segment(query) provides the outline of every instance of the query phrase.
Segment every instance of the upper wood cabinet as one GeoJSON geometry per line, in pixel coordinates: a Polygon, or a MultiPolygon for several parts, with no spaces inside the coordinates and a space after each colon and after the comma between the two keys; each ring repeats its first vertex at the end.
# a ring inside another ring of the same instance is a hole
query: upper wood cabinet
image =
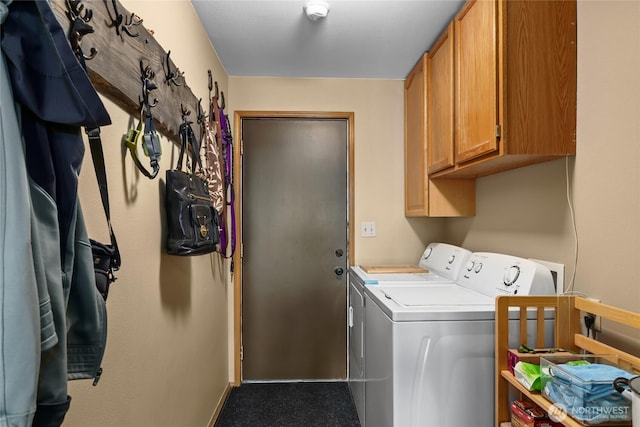
{"type": "Polygon", "coordinates": [[[429,179],[427,172],[428,159],[427,154],[427,54],[424,54],[406,78],[405,83],[405,216],[410,217],[439,216],[466,216],[475,215],[475,181],[471,179],[429,179]]]}
{"type": "Polygon", "coordinates": [[[432,50],[431,58],[432,86],[430,92],[430,141],[429,152],[433,157],[429,163],[430,177],[469,178],[487,175],[576,153],[576,6],[576,0],[523,1],[511,0],[469,0],[455,16],[453,29],[449,28],[432,50]],[[455,124],[452,138],[446,136],[448,120],[438,108],[448,109],[447,101],[443,99],[448,88],[440,87],[449,84],[450,65],[445,58],[451,54],[452,31],[454,40],[454,96],[455,124]]]}
{"type": "Polygon", "coordinates": [[[428,173],[433,173],[454,166],[454,31],[454,25],[452,21],[447,28],[432,47],[427,56],[427,108],[428,114],[427,125],[428,173]]]}
{"type": "Polygon", "coordinates": [[[428,191],[427,187],[428,179],[425,173],[426,167],[426,133],[426,126],[424,122],[426,115],[426,99],[424,95],[426,90],[426,73],[425,62],[422,57],[414,67],[405,80],[405,204],[405,216],[428,216],[428,191]]]}

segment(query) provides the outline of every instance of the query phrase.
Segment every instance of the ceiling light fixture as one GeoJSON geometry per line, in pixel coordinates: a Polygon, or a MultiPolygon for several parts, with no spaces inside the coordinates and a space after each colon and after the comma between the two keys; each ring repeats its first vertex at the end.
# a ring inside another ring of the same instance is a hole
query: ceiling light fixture
{"type": "Polygon", "coordinates": [[[304,6],[304,10],[307,16],[310,20],[315,21],[325,18],[329,12],[329,5],[327,2],[320,0],[311,0],[304,6]]]}

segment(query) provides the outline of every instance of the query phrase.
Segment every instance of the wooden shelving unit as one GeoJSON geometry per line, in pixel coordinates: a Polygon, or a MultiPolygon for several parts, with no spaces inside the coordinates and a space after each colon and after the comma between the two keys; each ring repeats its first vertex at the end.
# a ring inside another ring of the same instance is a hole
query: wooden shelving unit
{"type": "MultiPolygon", "coordinates": [[[[591,313],[606,319],[640,330],[640,314],[621,309],[575,296],[501,296],[496,299],[496,391],[495,404],[496,426],[510,419],[509,400],[509,392],[514,390],[546,411],[551,409],[552,403],[538,392],[531,392],[521,385],[508,369],[508,357],[510,325],[510,315],[515,309],[520,311],[519,322],[517,320],[519,336],[527,336],[528,325],[526,319],[531,318],[531,311],[536,312],[536,346],[543,347],[545,340],[543,325],[546,313],[552,310],[555,316],[554,337],[554,346],[578,353],[583,351],[593,354],[610,355],[613,362],[632,372],[640,373],[640,357],[627,353],[581,334],[581,320],[583,313],[591,313]]],[[[585,425],[568,416],[562,420],[563,426],[576,427],[585,425]]],[[[611,426],[632,425],[628,423],[599,424],[599,426],[611,426]]]]}

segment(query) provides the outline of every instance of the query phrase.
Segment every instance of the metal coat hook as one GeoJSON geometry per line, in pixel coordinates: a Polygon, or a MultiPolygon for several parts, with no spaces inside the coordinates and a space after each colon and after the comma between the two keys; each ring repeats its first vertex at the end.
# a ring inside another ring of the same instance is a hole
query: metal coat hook
{"type": "Polygon", "coordinates": [[[125,18],[124,23],[121,28],[125,33],[131,37],[138,37],[140,33],[133,33],[131,30],[132,27],[141,25],[143,23],[143,19],[133,13],[131,13],[131,15],[127,18],[125,18]]]}
{"type": "Polygon", "coordinates": [[[81,43],[83,36],[94,32],[93,27],[87,23],[93,18],[93,11],[90,9],[85,9],[84,6],[80,0],[67,0],[65,1],[67,9],[66,15],[71,22],[71,24],[68,36],[72,49],[80,62],[84,64],[84,60],[92,60],[96,55],[98,51],[94,48],[90,48],[90,55],[85,55],[82,50],[81,43]]]}
{"type": "Polygon", "coordinates": [[[78,18],[82,20],[87,23],[92,19],[93,15],[93,10],[89,9],[84,10],[84,6],[81,2],[81,0],[66,0],[67,12],[67,16],[70,20],[78,18]]]}
{"type": "Polygon", "coordinates": [[[114,16],[112,16],[107,0],[104,1],[110,21],[106,26],[115,28],[116,33],[118,36],[122,36],[122,31],[131,37],[138,37],[140,33],[135,33],[131,31],[131,27],[142,25],[143,20],[134,13],[127,17],[123,16],[118,9],[117,0],[111,0],[114,16]]]}
{"type": "Polygon", "coordinates": [[[209,116],[209,120],[214,120],[214,111],[212,103],[212,99],[213,79],[212,72],[209,68],[208,73],[208,88],[209,92],[208,94],[209,116]]]}
{"type": "Polygon", "coordinates": [[[104,0],[105,6],[111,22],[106,24],[109,27],[114,27],[117,35],[119,36],[121,35],[120,31],[120,27],[123,21],[123,15],[119,13],[117,4],[117,0],[111,0],[112,8],[114,12],[114,16],[111,15],[111,11],[109,8],[107,0],[104,0]]]}
{"type": "Polygon", "coordinates": [[[223,111],[224,110],[226,106],[225,100],[224,93],[222,90],[220,93],[221,97],[221,100],[220,107],[223,111]]]}
{"type": "Polygon", "coordinates": [[[210,73],[209,75],[209,85],[210,113],[209,111],[210,116],[210,120],[214,122],[216,121],[215,113],[214,102],[217,103],[218,101],[219,92],[217,80],[212,85],[212,77],[210,73]],[[211,92],[212,88],[216,90],[215,91],[213,96],[212,98],[211,92]]]}
{"type": "Polygon", "coordinates": [[[151,104],[149,101],[149,92],[153,90],[157,89],[157,87],[151,80],[155,77],[155,73],[151,70],[150,65],[144,66],[142,59],[140,62],[140,66],[142,85],[142,98],[140,101],[142,110],[146,105],[147,113],[150,114],[150,108],[154,107],[159,103],[156,97],[151,104]]]}
{"type": "Polygon", "coordinates": [[[163,70],[165,73],[165,81],[168,85],[173,84],[176,86],[184,86],[185,82],[184,73],[177,68],[174,70],[171,69],[171,65],[170,56],[171,51],[168,51],[164,62],[163,63],[163,70]],[[166,69],[164,68],[166,64],[166,69]]]}
{"type": "Polygon", "coordinates": [[[203,109],[202,108],[202,103],[201,105],[202,99],[201,97],[198,101],[197,110],[197,123],[201,125],[204,123],[205,115],[205,113],[203,109]]]}
{"type": "Polygon", "coordinates": [[[184,105],[181,102],[180,106],[182,119],[184,123],[193,123],[189,121],[188,122],[188,117],[191,113],[191,112],[188,107],[184,105]]]}

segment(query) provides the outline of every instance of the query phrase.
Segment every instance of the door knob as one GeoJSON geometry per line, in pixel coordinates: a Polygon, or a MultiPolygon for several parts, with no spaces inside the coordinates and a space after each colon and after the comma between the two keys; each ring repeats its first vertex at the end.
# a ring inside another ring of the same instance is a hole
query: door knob
{"type": "Polygon", "coordinates": [[[344,274],[344,269],[340,267],[336,267],[334,270],[334,273],[338,276],[340,276],[344,274]]]}

